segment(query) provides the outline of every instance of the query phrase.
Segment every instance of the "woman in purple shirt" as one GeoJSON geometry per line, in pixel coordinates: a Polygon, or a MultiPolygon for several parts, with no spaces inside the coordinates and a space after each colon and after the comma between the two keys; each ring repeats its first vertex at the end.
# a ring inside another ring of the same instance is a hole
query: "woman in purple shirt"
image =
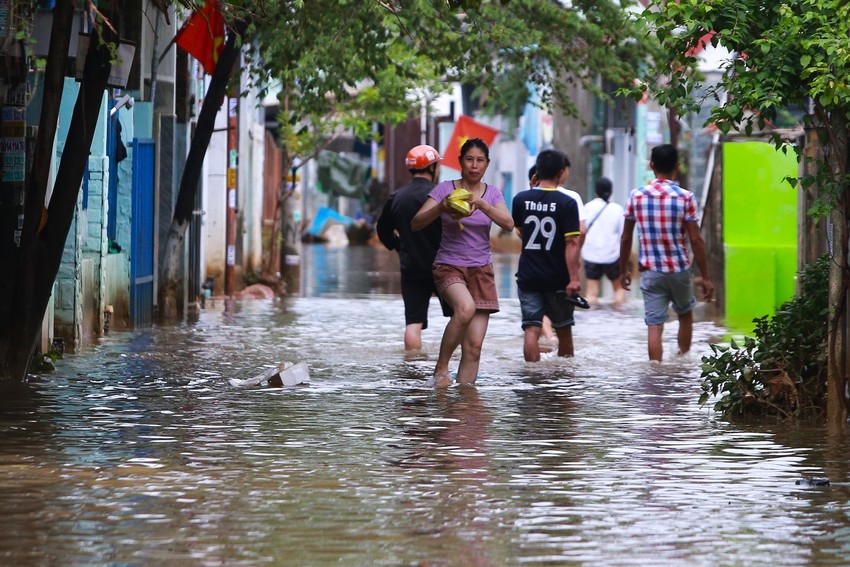
{"type": "Polygon", "coordinates": [[[481,181],[490,162],[488,145],[479,138],[472,138],[463,143],[460,151],[461,179],[442,182],[436,186],[411,222],[411,229],[421,230],[439,218],[442,225],[443,234],[433,268],[434,279],[439,294],[452,313],[443,335],[434,375],[435,387],[444,388],[450,385],[449,363],[455,350],[461,345],[461,359],[457,374],[458,384],[473,384],[477,376],[482,346],[491,313],[499,311],[499,307],[491,257],[490,230],[493,221],[505,231],[512,231],[515,225],[499,188],[481,181]],[[472,212],[467,217],[448,207],[447,197],[453,189],[464,188],[473,195],[470,201],[472,212]]]}

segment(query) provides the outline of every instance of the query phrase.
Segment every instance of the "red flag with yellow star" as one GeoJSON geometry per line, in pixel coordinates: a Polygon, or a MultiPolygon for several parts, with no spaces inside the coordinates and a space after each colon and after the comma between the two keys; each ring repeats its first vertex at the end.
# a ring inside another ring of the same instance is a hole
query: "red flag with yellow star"
{"type": "Polygon", "coordinates": [[[217,0],[206,0],[204,6],[192,14],[175,37],[175,43],[182,48],[200,62],[207,73],[212,74],[216,64],[224,48],[225,32],[224,20],[217,0]]]}
{"type": "Polygon", "coordinates": [[[443,153],[443,159],[440,163],[441,166],[448,167],[460,171],[461,169],[459,161],[460,148],[468,139],[475,138],[480,138],[490,147],[498,133],[498,130],[476,121],[465,115],[460,115],[455,125],[453,132],[443,153]]]}

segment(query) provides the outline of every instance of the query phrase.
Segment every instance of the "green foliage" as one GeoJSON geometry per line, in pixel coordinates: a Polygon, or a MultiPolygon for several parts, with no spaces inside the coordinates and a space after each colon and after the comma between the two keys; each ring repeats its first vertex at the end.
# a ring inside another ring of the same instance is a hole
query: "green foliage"
{"type": "MultiPolygon", "coordinates": [[[[725,133],[736,129],[750,135],[756,129],[764,129],[785,119],[788,107],[811,109],[809,119],[822,135],[821,142],[834,148],[820,161],[817,181],[825,206],[831,208],[850,185],[842,173],[847,171],[847,122],[850,118],[850,36],[847,32],[847,23],[850,19],[850,4],[845,0],[802,0],[790,3],[783,0],[729,0],[704,2],[655,0],[642,16],[660,42],[664,55],[656,58],[645,74],[641,85],[625,92],[639,97],[643,89],[650,89],[662,105],[691,112],[706,104],[714,106],[709,120],[725,133]],[[701,98],[693,97],[702,79],[695,65],[697,58],[695,49],[707,43],[713,46],[721,45],[734,53],[723,69],[722,79],[701,98]]],[[[778,148],[783,142],[780,132],[775,132],[773,138],[778,148]]]]}
{"type": "Polygon", "coordinates": [[[56,361],[62,357],[62,355],[58,350],[52,349],[46,354],[42,354],[37,352],[33,354],[29,368],[29,372],[36,374],[43,374],[55,372],[56,368],[56,361]]]}
{"type": "Polygon", "coordinates": [[[722,45],[737,55],[728,63],[719,89],[731,95],[725,105],[717,107],[712,120],[737,125],[752,121],[776,120],[777,114],[790,104],[803,105],[810,97],[825,109],[847,108],[850,103],[850,38],[846,32],[846,24],[850,15],[850,5],[843,0],[803,0],[792,4],[777,0],[734,0],[721,2],[655,2],[642,16],[654,28],[667,57],[657,60],[651,76],[652,85],[662,90],[663,102],[683,109],[704,102],[691,100],[689,96],[700,76],[692,70],[697,56],[692,50],[711,32],[708,42],[713,46],[722,45]],[[746,109],[756,109],[758,116],[746,115],[746,109]],[[659,83],[656,79],[668,75],[669,81],[659,83]]]}
{"type": "Polygon", "coordinates": [[[474,94],[483,96],[484,100],[481,111],[486,115],[500,115],[506,118],[510,134],[518,126],[519,118],[523,113],[525,105],[531,94],[524,77],[516,70],[509,70],[497,79],[497,89],[500,94],[498,98],[489,98],[486,92],[482,92],[479,88],[474,94]]]}
{"type": "Polygon", "coordinates": [[[812,417],[823,411],[826,401],[826,388],[827,324],[829,311],[827,289],[829,268],[828,257],[824,256],[806,268],[801,277],[801,293],[782,305],[773,316],[754,319],[755,326],[752,337],[745,337],[742,344],[732,340],[729,346],[711,344],[713,355],[702,357],[702,387],[701,404],[705,404],[711,396],[718,397],[713,408],[727,416],[747,414],[812,417]]]}
{"type": "Polygon", "coordinates": [[[566,4],[544,0],[490,0],[449,2],[428,0],[391,1],[285,0],[256,3],[251,14],[253,42],[251,64],[257,84],[269,83],[279,90],[281,139],[285,154],[308,159],[344,128],[367,140],[373,136],[372,122],[397,124],[456,81],[474,85],[482,93],[486,93],[488,108],[515,111],[526,96],[526,82],[537,88],[542,104],[559,106],[569,115],[578,111],[570,96],[570,82],[579,83],[602,97],[597,80],[599,76],[623,84],[630,84],[654,40],[646,35],[643,25],[627,9],[635,1],[583,0],[566,4]]]}
{"type": "Polygon", "coordinates": [[[279,139],[288,162],[296,156],[306,160],[312,158],[335,137],[346,131],[366,141],[374,136],[373,123],[399,123],[420,105],[409,93],[417,91],[440,92],[445,88],[428,59],[407,46],[399,31],[399,22],[376,2],[344,2],[320,0],[309,4],[288,1],[263,4],[266,11],[254,15],[251,47],[253,74],[259,84],[269,85],[280,100],[279,139]]]}

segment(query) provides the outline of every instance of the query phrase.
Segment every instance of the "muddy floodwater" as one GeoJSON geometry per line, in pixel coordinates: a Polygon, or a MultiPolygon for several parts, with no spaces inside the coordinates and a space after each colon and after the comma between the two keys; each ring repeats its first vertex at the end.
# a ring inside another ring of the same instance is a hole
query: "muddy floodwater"
{"type": "Polygon", "coordinates": [[[467,566],[555,565],[850,565],[850,445],[813,424],[731,424],[700,405],[700,358],[723,329],[708,321],[696,323],[693,353],[674,358],[676,322],[666,328],[665,362],[647,363],[641,302],[635,300],[619,310],[607,305],[577,314],[576,358],[524,363],[518,301],[512,286],[516,255],[496,259],[503,311],[491,317],[477,387],[435,391],[428,383],[445,321],[434,299],[422,355],[405,357],[402,347],[403,308],[393,253],[366,247],[333,249],[313,245],[305,250],[300,297],[245,301],[226,311],[221,299],[208,304],[197,322],[114,334],[60,361],[56,373],[33,378],[24,394],[0,402],[0,557],[2,565],[388,565],[467,566]],[[236,389],[228,381],[250,377],[283,360],[308,363],[311,384],[292,388],[236,389]],[[828,477],[830,486],[809,487],[797,480],[828,477]]]}

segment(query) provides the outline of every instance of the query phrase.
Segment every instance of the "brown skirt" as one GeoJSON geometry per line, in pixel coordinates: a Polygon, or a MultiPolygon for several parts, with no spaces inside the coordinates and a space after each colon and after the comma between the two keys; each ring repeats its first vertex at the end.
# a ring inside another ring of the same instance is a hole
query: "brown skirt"
{"type": "Polygon", "coordinates": [[[432,268],[437,292],[441,295],[451,285],[459,283],[466,286],[475,303],[476,309],[492,312],[499,312],[499,305],[492,263],[481,267],[462,267],[439,263],[435,263],[432,268]]]}

